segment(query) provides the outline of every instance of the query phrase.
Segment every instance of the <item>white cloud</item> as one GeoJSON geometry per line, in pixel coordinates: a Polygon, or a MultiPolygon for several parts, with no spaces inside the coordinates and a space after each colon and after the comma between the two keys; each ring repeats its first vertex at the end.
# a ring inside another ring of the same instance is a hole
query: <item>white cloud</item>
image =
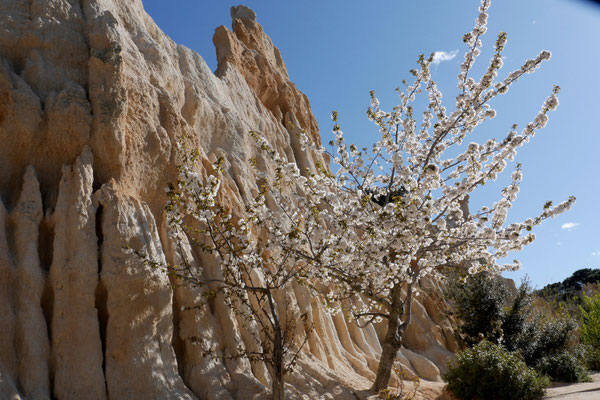
{"type": "Polygon", "coordinates": [[[594,251],[596,252],[592,252],[591,255],[594,256],[600,256],[600,251],[594,251]]]}
{"type": "Polygon", "coordinates": [[[432,63],[437,65],[444,61],[449,61],[455,58],[458,53],[458,50],[455,50],[450,52],[438,51],[434,52],[433,55],[432,63]]]}
{"type": "Polygon", "coordinates": [[[565,229],[569,230],[579,225],[578,223],[570,222],[566,222],[568,223],[564,223],[561,227],[561,229],[565,229]]]}

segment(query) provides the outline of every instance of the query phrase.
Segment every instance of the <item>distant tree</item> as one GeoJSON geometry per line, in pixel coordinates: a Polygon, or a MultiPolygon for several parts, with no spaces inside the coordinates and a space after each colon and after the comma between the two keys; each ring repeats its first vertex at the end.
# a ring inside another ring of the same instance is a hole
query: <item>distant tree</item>
{"type": "Polygon", "coordinates": [[[572,289],[577,291],[581,290],[582,286],[587,283],[595,283],[600,282],[600,269],[596,269],[584,268],[576,271],[569,277],[562,282],[562,286],[563,290],[568,290],[572,289]]]}
{"type": "Polygon", "coordinates": [[[575,308],[583,304],[582,288],[586,285],[600,283],[600,269],[584,268],[575,271],[572,275],[568,277],[561,282],[552,283],[545,286],[541,289],[536,291],[535,294],[553,303],[559,303],[564,302],[575,305],[575,308]]]}

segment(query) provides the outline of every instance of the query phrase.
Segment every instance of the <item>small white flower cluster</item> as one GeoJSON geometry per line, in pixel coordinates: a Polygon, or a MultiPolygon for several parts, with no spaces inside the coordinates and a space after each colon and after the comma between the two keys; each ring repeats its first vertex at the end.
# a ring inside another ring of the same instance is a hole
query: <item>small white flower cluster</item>
{"type": "MultiPolygon", "coordinates": [[[[260,353],[250,353],[241,348],[237,350],[240,356],[259,359],[269,363],[274,362],[268,349],[279,347],[283,353],[285,368],[291,368],[304,342],[296,336],[296,323],[305,323],[306,335],[310,330],[306,315],[300,315],[296,308],[285,308],[285,315],[279,315],[280,310],[273,300],[274,293],[284,293],[296,283],[312,287],[313,282],[309,275],[311,240],[325,241],[319,236],[320,210],[312,205],[311,198],[301,194],[303,190],[308,190],[315,180],[302,176],[295,163],[290,163],[280,156],[264,138],[254,132],[253,136],[258,146],[272,162],[274,174],[257,171],[257,179],[263,183],[256,197],[246,204],[245,215],[233,215],[220,192],[222,179],[221,158],[214,164],[212,173],[199,174],[198,153],[184,150],[177,183],[166,188],[168,203],[166,209],[169,235],[178,247],[191,241],[201,252],[209,254],[219,262],[221,269],[216,273],[209,274],[200,266],[193,263],[185,263],[180,266],[162,266],[178,279],[212,293],[207,302],[219,293],[221,299],[248,325],[249,333],[265,351],[260,353]]],[[[308,142],[306,135],[301,141],[308,142]]]]}

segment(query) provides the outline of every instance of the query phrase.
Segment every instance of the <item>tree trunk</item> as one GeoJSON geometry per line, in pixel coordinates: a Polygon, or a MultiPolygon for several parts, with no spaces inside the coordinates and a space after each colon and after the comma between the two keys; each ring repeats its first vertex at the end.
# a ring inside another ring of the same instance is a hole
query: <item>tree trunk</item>
{"type": "Polygon", "coordinates": [[[273,322],[273,341],[272,370],[272,400],[284,400],[285,396],[283,374],[284,376],[284,347],[282,331],[280,322],[278,318],[276,307],[272,297],[271,291],[268,287],[266,293],[270,308],[270,310],[273,322]]]}
{"type": "Polygon", "coordinates": [[[403,303],[402,298],[402,294],[401,285],[395,285],[391,292],[392,302],[392,306],[389,314],[387,331],[382,346],[382,351],[375,381],[373,385],[372,390],[378,393],[388,387],[394,362],[402,343],[402,337],[405,330],[410,321],[412,304],[412,283],[407,287],[407,298],[403,303]]]}
{"type": "Polygon", "coordinates": [[[272,392],[272,400],[284,400],[285,396],[284,390],[283,369],[284,369],[283,360],[283,348],[281,330],[275,331],[275,339],[273,357],[272,392]]]}

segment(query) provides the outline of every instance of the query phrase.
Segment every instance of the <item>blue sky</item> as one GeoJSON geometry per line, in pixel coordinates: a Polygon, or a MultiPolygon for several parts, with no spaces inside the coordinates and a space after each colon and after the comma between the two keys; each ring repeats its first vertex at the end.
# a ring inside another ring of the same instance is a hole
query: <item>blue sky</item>
{"type": "MultiPolygon", "coordinates": [[[[570,195],[577,196],[577,203],[571,211],[545,223],[535,231],[538,239],[523,251],[514,255],[524,263],[521,271],[504,275],[517,280],[526,273],[537,287],[563,279],[579,268],[600,268],[600,91],[600,7],[590,2],[574,0],[496,0],[491,7],[487,34],[484,39],[484,49],[474,69],[474,76],[486,67],[498,31],[508,32],[508,43],[504,52],[505,64],[500,77],[517,68],[528,58],[534,58],[540,50],[551,50],[553,58],[533,75],[527,75],[492,105],[499,114],[494,120],[479,127],[472,139],[499,138],[516,122],[522,127],[533,118],[555,83],[562,87],[559,109],[551,114],[548,126],[520,151],[515,161],[522,162],[524,178],[519,196],[508,219],[519,220],[537,215],[546,200],[563,201],[570,195]]],[[[375,90],[384,108],[391,109],[397,102],[394,90],[409,73],[420,53],[429,54],[435,51],[458,52],[457,57],[434,66],[432,74],[450,105],[455,93],[456,78],[465,47],[461,36],[472,29],[479,1],[420,0],[416,1],[382,0],[375,2],[331,0],[323,1],[299,1],[251,0],[244,3],[256,12],[258,21],[281,51],[292,80],[309,98],[325,144],[330,138],[330,111],[339,110],[342,128],[349,142],[365,145],[376,139],[377,131],[365,117],[369,90],[375,90]]],[[[176,42],[197,51],[212,69],[216,69],[216,59],[211,36],[218,25],[231,26],[229,9],[239,1],[183,1],[143,0],[144,6],[159,26],[176,42]]],[[[500,182],[473,198],[474,205],[490,204],[499,198],[500,182]]]]}

